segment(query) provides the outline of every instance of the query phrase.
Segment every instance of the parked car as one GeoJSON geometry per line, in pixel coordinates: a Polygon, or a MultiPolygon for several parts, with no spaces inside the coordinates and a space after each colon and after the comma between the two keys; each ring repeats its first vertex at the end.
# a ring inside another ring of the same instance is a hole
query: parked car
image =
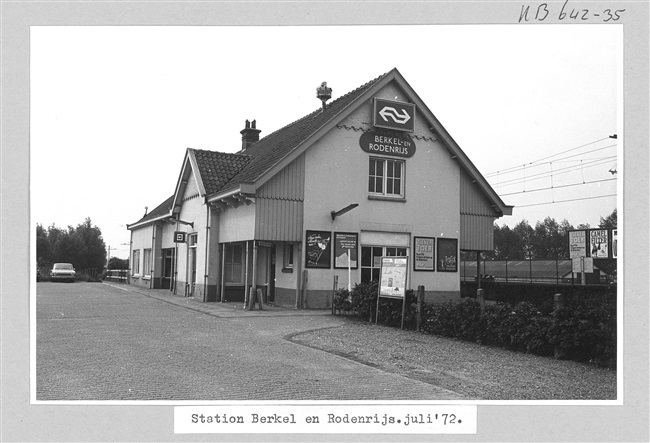
{"type": "Polygon", "coordinates": [[[68,263],[55,263],[50,273],[52,281],[65,281],[74,282],[76,273],[72,264],[68,263]]]}

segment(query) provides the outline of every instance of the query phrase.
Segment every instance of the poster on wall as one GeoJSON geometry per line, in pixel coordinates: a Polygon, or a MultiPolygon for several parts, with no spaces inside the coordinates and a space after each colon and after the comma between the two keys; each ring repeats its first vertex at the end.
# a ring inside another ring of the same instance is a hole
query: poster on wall
{"type": "Polygon", "coordinates": [[[593,258],[609,258],[608,243],[608,229],[593,229],[589,231],[589,236],[590,256],[593,258]]]}
{"type": "Polygon", "coordinates": [[[434,252],[435,238],[425,237],[414,237],[414,271],[434,271],[435,267],[434,252]]]}
{"type": "Polygon", "coordinates": [[[334,267],[337,269],[347,269],[348,265],[352,269],[358,269],[358,233],[344,233],[336,232],[334,235],[334,267]]]}
{"type": "Polygon", "coordinates": [[[576,230],[568,232],[569,251],[569,256],[572,260],[574,258],[587,257],[587,230],[576,230]]]}
{"type": "Polygon", "coordinates": [[[325,231],[306,231],[306,268],[330,268],[331,256],[331,232],[325,231]]]}
{"type": "Polygon", "coordinates": [[[380,284],[379,293],[380,296],[397,298],[404,298],[406,289],[407,265],[408,257],[382,257],[381,262],[380,284]]]}
{"type": "Polygon", "coordinates": [[[437,259],[438,265],[437,270],[443,272],[458,272],[457,259],[458,253],[457,251],[458,239],[438,238],[437,243],[437,259]]]}

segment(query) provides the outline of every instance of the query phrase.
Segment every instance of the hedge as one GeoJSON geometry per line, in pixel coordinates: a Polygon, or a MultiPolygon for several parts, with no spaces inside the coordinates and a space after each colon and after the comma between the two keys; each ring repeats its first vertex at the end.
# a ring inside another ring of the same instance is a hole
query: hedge
{"type": "MultiPolygon", "coordinates": [[[[426,306],[421,327],[423,333],[439,335],[544,356],[554,356],[558,358],[589,362],[612,368],[616,368],[616,297],[613,293],[582,294],[578,291],[566,294],[564,307],[560,309],[548,309],[548,303],[540,306],[525,301],[514,303],[500,302],[486,306],[482,315],[478,300],[466,297],[459,303],[426,306]]],[[[334,301],[334,307],[337,311],[356,316],[374,322],[377,304],[377,282],[357,284],[349,294],[347,289],[337,291],[334,301]]],[[[397,327],[401,326],[402,300],[381,298],[379,305],[379,323],[397,327]]],[[[416,329],[417,302],[415,292],[409,289],[406,294],[404,329],[416,329]]]]}

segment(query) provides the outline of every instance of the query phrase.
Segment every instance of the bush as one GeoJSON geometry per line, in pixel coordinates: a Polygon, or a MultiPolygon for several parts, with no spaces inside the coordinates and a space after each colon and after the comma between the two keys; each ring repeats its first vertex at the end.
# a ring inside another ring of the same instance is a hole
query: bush
{"type": "Polygon", "coordinates": [[[504,303],[487,306],[482,316],[479,303],[475,299],[465,298],[461,303],[438,306],[427,306],[426,311],[426,320],[422,328],[423,332],[471,341],[544,356],[552,356],[557,349],[560,358],[591,362],[615,368],[616,360],[616,325],[615,316],[606,304],[587,306],[583,300],[576,301],[580,307],[568,307],[554,312],[553,316],[544,315],[533,303],[521,302],[514,306],[504,303]]]}

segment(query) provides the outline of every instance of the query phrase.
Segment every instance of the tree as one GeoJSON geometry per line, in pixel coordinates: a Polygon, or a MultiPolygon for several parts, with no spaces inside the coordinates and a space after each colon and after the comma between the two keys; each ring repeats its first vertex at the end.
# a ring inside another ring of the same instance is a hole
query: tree
{"type": "Polygon", "coordinates": [[[523,243],[515,231],[510,229],[507,225],[503,224],[500,228],[495,222],[494,229],[494,252],[493,256],[495,260],[519,259],[523,258],[523,243]]]}
{"type": "Polygon", "coordinates": [[[545,259],[568,258],[567,231],[573,228],[565,218],[559,225],[554,218],[546,217],[543,222],[537,222],[534,230],[534,234],[531,239],[531,243],[533,254],[536,259],[545,259]]]}
{"type": "Polygon", "coordinates": [[[513,228],[513,231],[518,238],[521,243],[521,248],[519,252],[516,257],[513,257],[513,259],[533,259],[533,253],[532,240],[534,236],[534,229],[530,225],[527,220],[524,219],[513,228]]]}
{"type": "Polygon", "coordinates": [[[37,257],[40,264],[50,265],[57,262],[63,262],[72,263],[75,268],[82,269],[102,269],[106,262],[106,250],[104,242],[101,236],[101,230],[97,227],[92,225],[90,218],[86,218],[84,222],[80,224],[75,228],[69,225],[66,231],[53,225],[49,226],[46,232],[41,225],[37,225],[37,257]]]}
{"type": "Polygon", "coordinates": [[[51,258],[51,251],[50,244],[48,238],[48,233],[41,224],[37,224],[36,229],[36,254],[37,264],[40,266],[44,265],[48,265],[52,263],[51,258]]]}
{"type": "Polygon", "coordinates": [[[608,216],[604,218],[602,216],[600,219],[599,227],[602,228],[616,228],[617,226],[617,209],[615,208],[612,213],[608,216]]]}
{"type": "Polygon", "coordinates": [[[117,270],[121,270],[128,269],[129,265],[129,260],[127,259],[122,259],[115,257],[111,257],[109,260],[107,265],[107,269],[111,270],[115,269],[117,270]]]}
{"type": "Polygon", "coordinates": [[[83,267],[87,268],[102,269],[106,263],[106,249],[105,244],[101,236],[101,232],[99,228],[92,225],[90,218],[86,218],[84,222],[78,225],[73,234],[76,249],[77,259],[80,265],[83,264],[83,267]]]}

